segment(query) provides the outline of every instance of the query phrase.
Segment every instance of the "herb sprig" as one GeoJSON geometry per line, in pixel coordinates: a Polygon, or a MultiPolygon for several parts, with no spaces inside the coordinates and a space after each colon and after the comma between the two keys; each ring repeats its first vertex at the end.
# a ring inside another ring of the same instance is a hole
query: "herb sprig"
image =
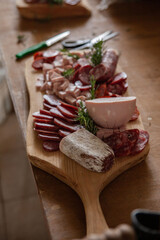
{"type": "Polygon", "coordinates": [[[94,76],[95,75],[91,75],[90,79],[91,87],[90,94],[91,92],[91,99],[95,99],[95,95],[96,87],[95,89],[96,80],[94,76]]]}
{"type": "Polygon", "coordinates": [[[93,45],[91,60],[92,64],[95,66],[101,63],[102,59],[103,51],[102,52],[103,48],[102,50],[103,41],[100,41],[98,42],[93,45]]]}
{"type": "Polygon", "coordinates": [[[75,70],[76,69],[71,68],[69,69],[65,70],[67,71],[62,72],[62,75],[67,78],[68,77],[72,76],[74,74],[75,70]]]}
{"type": "Polygon", "coordinates": [[[85,129],[89,131],[90,132],[95,135],[97,131],[97,128],[92,118],[90,117],[88,112],[85,106],[84,107],[82,100],[80,103],[80,107],[78,109],[78,115],[77,119],[80,123],[81,125],[85,127],[85,129]]]}

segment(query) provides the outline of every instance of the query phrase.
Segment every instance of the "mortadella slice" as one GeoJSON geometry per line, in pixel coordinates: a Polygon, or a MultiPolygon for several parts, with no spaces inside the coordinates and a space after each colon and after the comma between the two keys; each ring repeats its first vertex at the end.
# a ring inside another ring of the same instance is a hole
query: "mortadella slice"
{"type": "Polygon", "coordinates": [[[89,170],[99,172],[104,172],[110,169],[112,166],[114,162],[114,153],[112,149],[106,144],[101,140],[91,133],[85,129],[80,129],[75,132],[70,134],[62,139],[60,143],[60,151],[64,153],[67,156],[74,160],[81,165],[89,170]]]}
{"type": "Polygon", "coordinates": [[[91,117],[95,122],[95,123],[104,128],[118,128],[125,125],[131,118],[135,110],[136,106],[136,97],[130,97],[132,96],[128,97],[120,97],[104,98],[100,98],[92,100],[87,100],[85,101],[88,112],[91,117]]]}

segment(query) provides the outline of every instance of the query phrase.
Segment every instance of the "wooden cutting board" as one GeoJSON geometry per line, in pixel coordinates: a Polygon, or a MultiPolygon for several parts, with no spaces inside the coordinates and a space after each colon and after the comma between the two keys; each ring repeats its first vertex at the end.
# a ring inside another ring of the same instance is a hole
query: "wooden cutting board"
{"type": "Polygon", "coordinates": [[[24,1],[26,0],[16,0],[16,5],[21,15],[26,18],[31,19],[41,19],[45,20],[50,19],[72,17],[85,16],[89,16],[92,14],[91,13],[87,0],[81,0],[78,4],[73,6],[66,4],[61,5],[49,4],[29,4],[24,1]]]}
{"type": "MultiPolygon", "coordinates": [[[[30,111],[28,119],[27,130],[27,151],[29,158],[33,165],[51,174],[70,186],[72,188],[78,193],[84,205],[86,216],[87,234],[94,233],[100,233],[108,228],[107,224],[103,215],[99,201],[99,197],[100,193],[103,189],[106,186],[119,175],[128,169],[134,166],[139,163],[146,158],[149,151],[149,144],[147,144],[144,150],[140,153],[135,156],[117,158],[114,165],[111,170],[105,173],[98,173],[92,172],[84,168],[74,161],[70,159],[63,154],[59,151],[53,152],[47,152],[43,150],[42,143],[38,138],[36,134],[33,130],[33,120],[32,113],[38,111],[43,106],[42,101],[43,103],[42,93],[36,91],[35,84],[38,73],[31,67],[32,59],[29,59],[26,63],[25,75],[30,99],[30,111]]],[[[139,119],[133,122],[130,122],[127,126],[127,128],[134,128],[143,129],[143,125],[140,116],[139,119]]]]}

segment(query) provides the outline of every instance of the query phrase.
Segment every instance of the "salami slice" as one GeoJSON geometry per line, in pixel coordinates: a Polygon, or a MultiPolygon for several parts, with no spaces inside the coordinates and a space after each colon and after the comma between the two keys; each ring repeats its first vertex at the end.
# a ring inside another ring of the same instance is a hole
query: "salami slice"
{"type": "Polygon", "coordinates": [[[96,98],[105,97],[103,96],[108,96],[107,86],[106,83],[102,83],[104,84],[100,84],[97,88],[96,91],[96,98]]]}
{"type": "Polygon", "coordinates": [[[79,110],[78,109],[76,106],[70,104],[64,103],[66,102],[61,102],[61,105],[66,108],[74,111],[74,112],[79,110]]]}
{"type": "Polygon", "coordinates": [[[69,5],[73,5],[72,6],[76,5],[81,1],[79,0],[65,0],[65,3],[69,5]]]}
{"type": "Polygon", "coordinates": [[[46,130],[51,131],[58,131],[59,128],[55,125],[51,124],[39,123],[35,122],[35,128],[38,129],[46,130]]]}
{"type": "Polygon", "coordinates": [[[62,138],[65,137],[71,133],[71,132],[60,129],[58,132],[59,134],[62,138]]]}
{"type": "Polygon", "coordinates": [[[141,130],[140,129],[139,136],[138,140],[133,148],[132,147],[131,155],[135,155],[141,152],[142,151],[143,151],[147,144],[149,140],[149,135],[147,131],[141,130]]]}
{"type": "Polygon", "coordinates": [[[44,109],[49,111],[52,107],[52,106],[48,104],[47,105],[44,101],[43,106],[44,109]]]}
{"type": "Polygon", "coordinates": [[[41,134],[46,135],[53,135],[51,136],[55,135],[53,136],[59,136],[59,133],[55,131],[50,131],[39,129],[34,128],[34,132],[35,131],[41,134]]]}
{"type": "Polygon", "coordinates": [[[44,151],[45,150],[50,152],[59,150],[59,142],[49,141],[44,141],[43,144],[44,151]]]}
{"type": "Polygon", "coordinates": [[[54,122],[60,129],[64,129],[71,132],[74,132],[81,128],[81,126],[76,124],[69,124],[68,122],[55,118],[54,117],[54,122]]]}
{"type": "Polygon", "coordinates": [[[75,86],[82,91],[90,90],[91,89],[91,85],[83,85],[81,81],[80,82],[79,80],[75,82],[75,86]]]}
{"type": "Polygon", "coordinates": [[[32,67],[37,70],[41,70],[43,66],[43,64],[45,61],[43,57],[37,57],[32,64],[32,67]]]}
{"type": "Polygon", "coordinates": [[[45,103],[46,103],[50,105],[55,107],[56,106],[60,104],[59,99],[54,95],[46,95],[46,93],[43,97],[45,103]]]}
{"type": "Polygon", "coordinates": [[[70,110],[66,108],[61,105],[58,105],[57,108],[61,113],[62,114],[66,117],[69,118],[73,118],[73,119],[77,117],[77,114],[74,114],[73,111],[70,110]]]}
{"type": "Polygon", "coordinates": [[[37,118],[41,119],[39,118],[44,119],[53,120],[53,117],[50,115],[51,116],[42,114],[40,112],[36,112],[31,115],[36,118],[37,118]]]}
{"type": "Polygon", "coordinates": [[[137,129],[129,129],[131,130],[127,130],[120,132],[116,132],[114,133],[110,136],[105,139],[104,138],[104,143],[105,142],[112,148],[114,152],[116,157],[118,157],[127,156],[132,154],[132,150],[138,140],[139,136],[139,130],[137,129]]]}
{"type": "Polygon", "coordinates": [[[84,66],[79,69],[78,79],[85,85],[90,85],[90,73],[89,75],[91,68],[92,70],[92,66],[90,65],[86,65],[84,66]]]}
{"type": "Polygon", "coordinates": [[[116,83],[115,81],[115,83],[113,82],[107,85],[107,87],[108,91],[114,94],[123,95],[126,91],[128,87],[128,82],[127,84],[126,80],[122,80],[116,83]]]}
{"type": "Polygon", "coordinates": [[[35,117],[34,122],[45,123],[49,124],[53,123],[53,118],[52,120],[48,119],[38,118],[36,118],[35,117]]]}
{"type": "Polygon", "coordinates": [[[38,136],[40,139],[49,141],[60,142],[61,138],[58,136],[53,135],[49,135],[41,134],[39,132],[38,136]]]}
{"type": "Polygon", "coordinates": [[[70,123],[74,123],[77,121],[74,119],[65,117],[56,107],[54,107],[50,109],[51,115],[54,117],[62,119],[65,121],[69,122],[70,123]]]}
{"type": "Polygon", "coordinates": [[[40,114],[51,116],[51,115],[50,111],[42,109],[40,109],[40,114]]]}

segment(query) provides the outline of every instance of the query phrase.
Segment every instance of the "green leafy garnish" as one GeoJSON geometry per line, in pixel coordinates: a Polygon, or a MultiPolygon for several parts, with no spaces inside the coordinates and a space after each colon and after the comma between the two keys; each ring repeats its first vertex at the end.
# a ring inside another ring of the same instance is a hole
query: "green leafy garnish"
{"type": "Polygon", "coordinates": [[[95,75],[91,75],[90,79],[91,87],[90,94],[91,92],[91,99],[95,99],[95,95],[96,87],[95,89],[96,80],[94,76],[95,75]]]}
{"type": "Polygon", "coordinates": [[[78,115],[77,119],[80,123],[81,125],[85,127],[85,129],[89,131],[90,132],[95,135],[97,131],[97,128],[92,118],[90,117],[86,108],[83,104],[81,100],[80,105],[80,107],[78,109],[78,115]]]}
{"type": "Polygon", "coordinates": [[[75,69],[71,68],[69,69],[65,70],[67,71],[62,72],[62,75],[65,77],[70,77],[72,74],[73,76],[73,74],[75,71],[75,69]]]}
{"type": "Polygon", "coordinates": [[[102,59],[102,55],[103,55],[102,49],[103,41],[100,41],[96,43],[93,45],[91,60],[91,61],[93,64],[95,66],[101,63],[102,59]]]}

